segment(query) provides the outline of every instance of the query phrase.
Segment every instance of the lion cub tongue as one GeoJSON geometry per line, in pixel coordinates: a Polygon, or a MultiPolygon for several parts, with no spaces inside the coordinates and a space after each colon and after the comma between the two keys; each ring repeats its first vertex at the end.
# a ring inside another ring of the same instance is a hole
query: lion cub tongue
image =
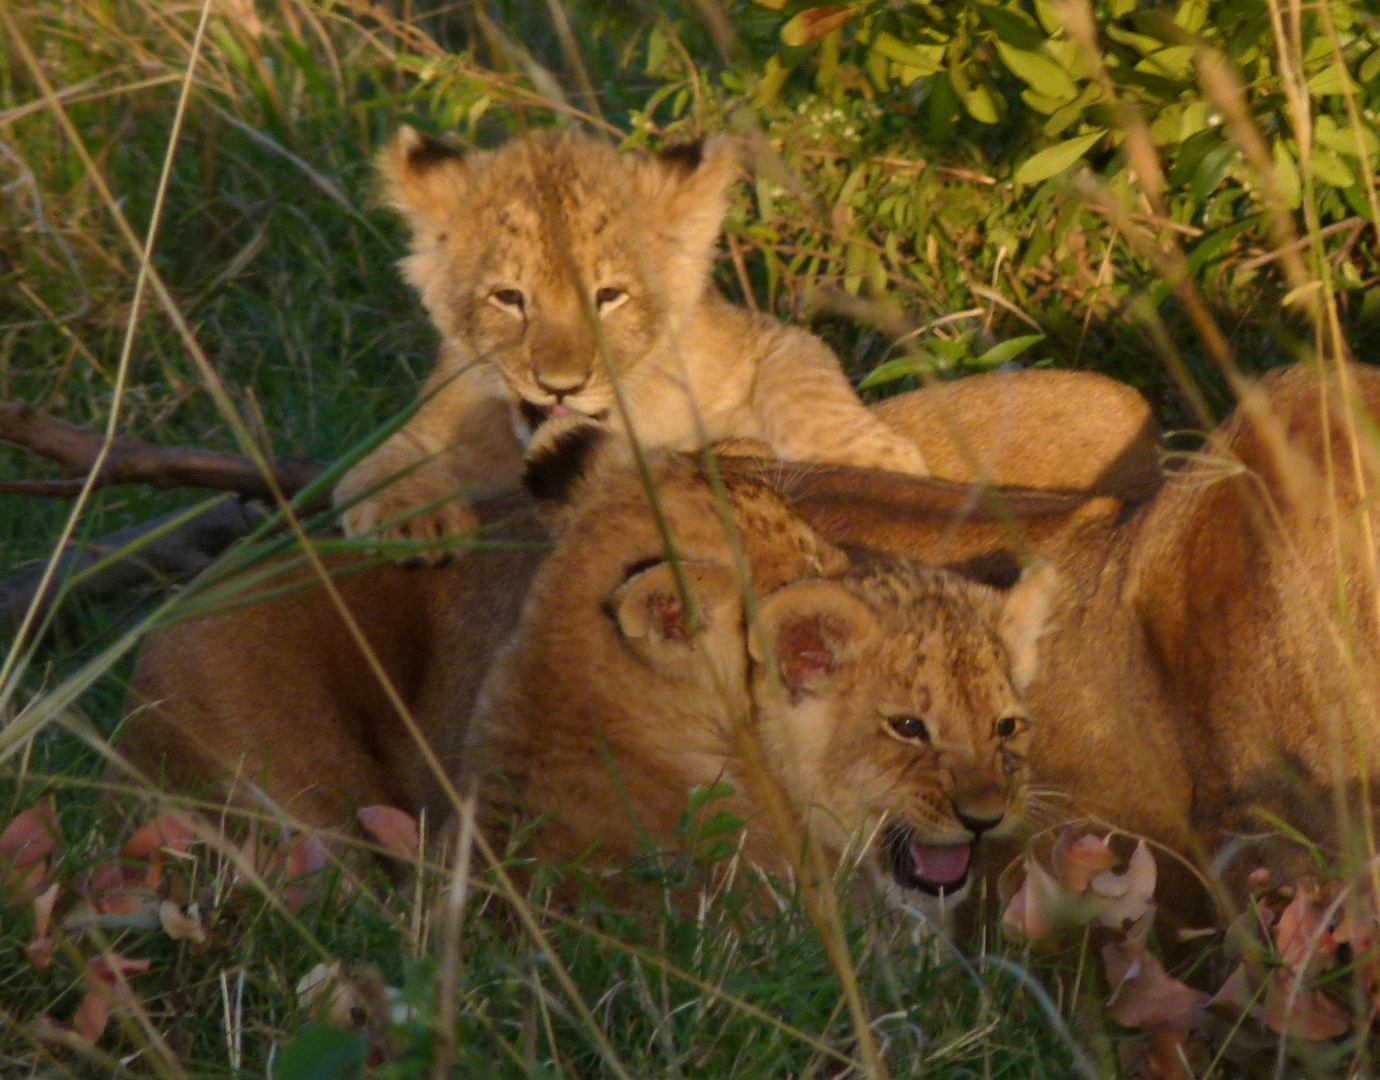
{"type": "Polygon", "coordinates": [[[943,846],[933,846],[911,843],[911,855],[917,875],[926,882],[936,885],[952,884],[962,878],[968,868],[971,852],[971,845],[943,846]]]}

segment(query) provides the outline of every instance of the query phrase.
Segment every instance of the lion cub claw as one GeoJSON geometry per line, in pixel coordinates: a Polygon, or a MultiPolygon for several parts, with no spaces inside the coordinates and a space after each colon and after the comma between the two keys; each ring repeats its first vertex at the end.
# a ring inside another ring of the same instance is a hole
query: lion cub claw
{"type": "Polygon", "coordinates": [[[440,543],[474,536],[480,527],[477,516],[462,495],[456,476],[442,464],[431,462],[414,468],[403,476],[384,459],[377,469],[350,472],[335,493],[336,505],[345,506],[341,519],[347,536],[387,542],[423,543],[429,547],[402,555],[407,561],[439,566],[460,552],[459,548],[440,543]],[[372,494],[361,494],[378,487],[372,494]]]}

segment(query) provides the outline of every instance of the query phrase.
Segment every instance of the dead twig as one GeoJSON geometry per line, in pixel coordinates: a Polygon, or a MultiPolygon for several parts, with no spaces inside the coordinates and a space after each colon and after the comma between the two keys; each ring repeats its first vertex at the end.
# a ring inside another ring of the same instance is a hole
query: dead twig
{"type": "MultiPolygon", "coordinates": [[[[247,457],[184,447],[159,447],[127,435],[116,438],[95,482],[96,487],[136,483],[164,489],[196,487],[237,493],[247,498],[270,499],[271,492],[262,474],[247,457]]],[[[97,459],[103,440],[101,435],[64,422],[24,402],[0,401],[0,440],[61,465],[63,474],[61,479],[0,481],[0,493],[44,497],[75,497],[97,459]]],[[[324,465],[307,459],[285,458],[269,463],[276,483],[289,496],[299,492],[323,473],[324,465]]]]}

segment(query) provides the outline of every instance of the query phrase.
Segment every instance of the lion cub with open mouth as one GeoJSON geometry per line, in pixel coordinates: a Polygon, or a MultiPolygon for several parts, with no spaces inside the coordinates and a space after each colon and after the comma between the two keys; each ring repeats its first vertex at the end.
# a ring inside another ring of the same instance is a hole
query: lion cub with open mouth
{"type": "Polygon", "coordinates": [[[684,822],[690,791],[727,782],[735,794],[714,805],[744,821],[740,849],[748,863],[770,870],[793,870],[805,834],[834,862],[867,852],[899,891],[962,899],[979,840],[1015,831],[1023,817],[1031,723],[1021,695],[1036,672],[1036,648],[1053,582],[1047,572],[1028,573],[1007,595],[942,571],[879,555],[849,558],[812,532],[769,485],[738,478],[727,486],[726,505],[737,539],[722,525],[712,488],[695,463],[675,458],[657,464],[654,481],[677,544],[679,578],[638,491],[596,491],[582,504],[535,581],[517,629],[490,670],[461,759],[482,783],[488,830],[501,838],[515,816],[539,822],[517,849],[558,865],[617,866],[654,852],[684,853],[691,844],[684,822]],[[740,542],[746,581],[760,601],[747,605],[733,550],[740,542]]]}
{"type": "Polygon", "coordinates": [[[922,452],[870,413],[855,395],[831,350],[814,335],[728,303],[709,286],[711,262],[738,166],[725,140],[680,147],[659,155],[623,152],[579,133],[540,131],[514,140],[496,151],[463,153],[403,128],[379,159],[387,194],[411,226],[411,254],[402,265],[442,337],[439,359],[415,417],[345,475],[335,492],[347,533],[426,541],[473,531],[475,516],[457,495],[517,486],[525,444],[545,420],[571,414],[605,420],[625,438],[624,411],[636,438],[647,447],[686,449],[728,438],[759,439],[776,457],[926,473],[922,452]]]}

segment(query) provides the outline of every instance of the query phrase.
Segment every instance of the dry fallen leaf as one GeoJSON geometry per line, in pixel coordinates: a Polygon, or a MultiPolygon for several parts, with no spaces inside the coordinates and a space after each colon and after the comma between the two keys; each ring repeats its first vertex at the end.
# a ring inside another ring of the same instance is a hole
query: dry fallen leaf
{"type": "Polygon", "coordinates": [[[1055,879],[1034,858],[1026,858],[1025,880],[1009,903],[1003,917],[1004,925],[1030,942],[1037,943],[1054,938],[1069,930],[1080,929],[1093,921],[1099,915],[1097,908],[1055,879]]]}
{"type": "Polygon", "coordinates": [[[415,818],[401,810],[387,805],[374,805],[361,808],[356,812],[357,820],[384,848],[393,853],[414,860],[420,852],[420,840],[418,824],[415,818]]]}
{"type": "Polygon", "coordinates": [[[0,862],[5,868],[4,878],[15,881],[27,892],[37,892],[47,884],[50,874],[48,859],[61,841],[61,828],[54,806],[49,802],[42,802],[15,816],[0,834],[0,862]]]}
{"type": "Polygon", "coordinates": [[[52,916],[60,891],[60,884],[54,881],[46,890],[33,899],[33,904],[35,924],[34,937],[26,948],[26,956],[34,970],[42,971],[49,968],[56,941],[48,934],[52,916]]]}
{"type": "Polygon", "coordinates": [[[1317,1041],[1339,1037],[1350,1031],[1351,1021],[1322,991],[1300,984],[1295,976],[1285,969],[1276,969],[1269,974],[1264,997],[1262,1016],[1265,1025],[1273,1031],[1306,1040],[1317,1041]]]}
{"type": "Polygon", "coordinates": [[[1124,872],[1118,875],[1109,869],[1096,874],[1090,881],[1089,895],[1099,907],[1098,923],[1112,929],[1122,930],[1141,919],[1152,909],[1157,877],[1156,862],[1145,841],[1141,839],[1132,855],[1124,872]]]}
{"type": "Polygon", "coordinates": [[[119,853],[128,863],[147,864],[145,868],[137,866],[126,866],[123,871],[127,883],[133,884],[142,881],[144,887],[156,891],[162,887],[163,863],[168,852],[180,854],[188,851],[195,837],[192,827],[184,816],[173,813],[162,813],[136,829],[119,853]]]}
{"type": "Polygon", "coordinates": [[[152,964],[149,959],[135,960],[114,953],[88,959],[83,978],[88,990],[73,1016],[72,1025],[77,1034],[86,1041],[95,1044],[104,1032],[111,1014],[115,991],[120,977],[146,972],[152,964]]]}
{"type": "Polygon", "coordinates": [[[1116,866],[1120,859],[1105,839],[1090,833],[1071,840],[1072,832],[1064,832],[1057,840],[1051,853],[1051,861],[1056,877],[1074,892],[1080,894],[1086,891],[1095,876],[1116,866]]]}
{"type": "Polygon", "coordinates": [[[174,941],[190,941],[198,945],[206,942],[206,932],[201,922],[198,904],[192,903],[185,914],[172,900],[163,900],[158,909],[158,919],[165,933],[174,941]]]}
{"type": "Polygon", "coordinates": [[[1101,953],[1112,995],[1107,1004],[1108,1015],[1119,1024],[1128,1027],[1139,1027],[1149,1031],[1189,1031],[1197,1024],[1197,1011],[1209,1001],[1209,995],[1190,987],[1166,973],[1160,963],[1145,947],[1154,913],[1148,913],[1132,927],[1125,941],[1105,944],[1101,953]]]}

